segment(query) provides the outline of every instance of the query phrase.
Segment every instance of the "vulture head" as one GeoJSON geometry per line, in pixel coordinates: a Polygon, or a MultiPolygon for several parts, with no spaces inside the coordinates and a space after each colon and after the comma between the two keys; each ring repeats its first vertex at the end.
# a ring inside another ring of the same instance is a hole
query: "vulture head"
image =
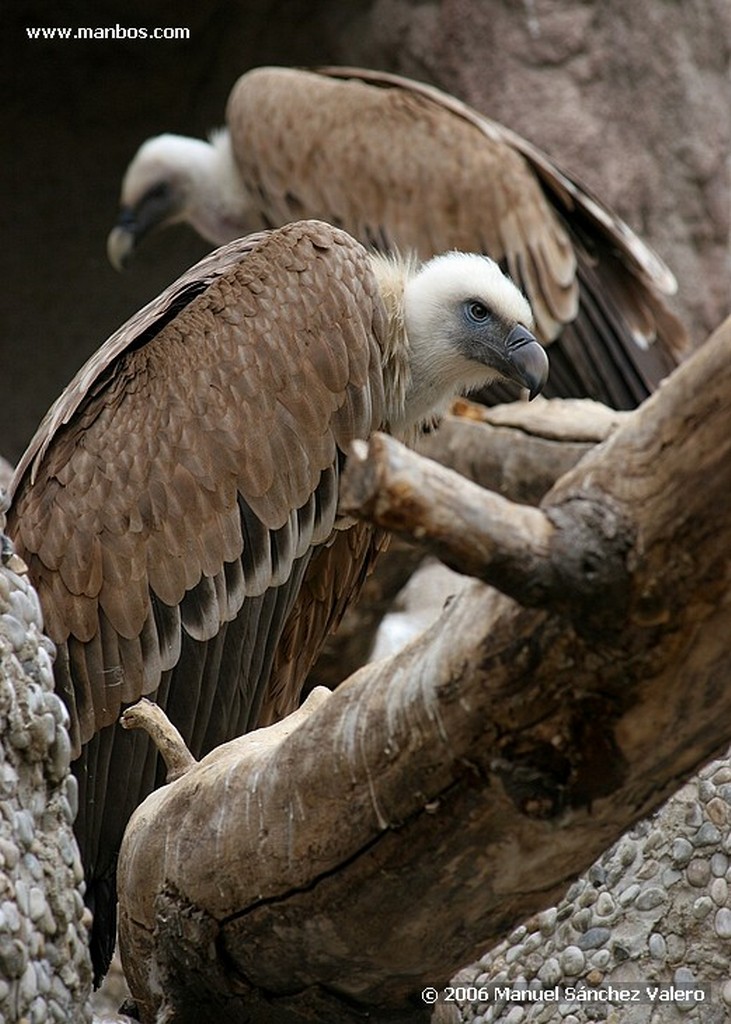
{"type": "Polygon", "coordinates": [[[435,257],[416,268],[400,260],[372,254],[371,258],[387,310],[391,337],[385,344],[384,355],[387,366],[393,357],[394,369],[384,375],[390,429],[397,435],[408,435],[410,430],[442,411],[452,398],[460,392],[481,388],[498,380],[507,380],[526,389],[531,399],[542,391],[548,378],[548,360],[545,350],[532,334],[533,316],[526,298],[491,258],[481,255],[452,252],[435,257]],[[407,365],[399,372],[399,360],[407,365]]]}
{"type": "Polygon", "coordinates": [[[258,224],[248,213],[249,202],[232,158],[228,133],[221,131],[212,135],[210,142],[172,134],[163,134],[149,139],[140,147],[125,173],[121,191],[121,206],[117,222],[107,238],[108,260],[120,271],[129,263],[139,242],[154,229],[182,222],[189,223],[200,235],[217,245],[248,233],[258,224]]]}

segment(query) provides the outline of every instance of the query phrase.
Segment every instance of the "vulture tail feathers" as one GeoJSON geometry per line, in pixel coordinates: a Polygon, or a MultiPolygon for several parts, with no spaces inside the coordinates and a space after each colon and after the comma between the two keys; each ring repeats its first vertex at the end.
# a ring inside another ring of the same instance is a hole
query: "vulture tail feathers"
{"type": "MultiPolygon", "coordinates": [[[[287,582],[247,601],[241,614],[223,626],[209,641],[199,641],[186,630],[182,633],[181,667],[164,673],[158,691],[150,695],[174,722],[197,759],[215,747],[256,726],[280,636],[299,589],[310,558],[309,551],[295,563],[287,582]]],[[[88,881],[88,903],[94,915],[92,954],[96,978],[104,977],[113,953],[116,915],[116,890],[113,877],[117,858],[108,854],[119,849],[129,815],[155,787],[165,781],[166,769],[152,741],[141,731],[126,731],[117,723],[96,733],[86,745],[73,767],[79,783],[81,809],[76,827],[84,858],[88,881]]],[[[166,619],[158,604],[158,620],[166,619]]]]}

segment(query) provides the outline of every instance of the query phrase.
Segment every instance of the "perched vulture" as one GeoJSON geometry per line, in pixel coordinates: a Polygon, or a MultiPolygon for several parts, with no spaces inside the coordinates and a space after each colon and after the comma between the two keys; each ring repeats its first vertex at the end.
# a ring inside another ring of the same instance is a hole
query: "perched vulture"
{"type": "Polygon", "coordinates": [[[8,530],[38,590],[48,633],[57,646],[56,684],[69,709],[80,800],[77,831],[86,867],[89,903],[95,914],[93,949],[98,971],[104,969],[114,942],[114,865],[124,826],[133,809],[165,776],[147,736],[117,726],[120,709],[146,693],[164,707],[196,757],[254,726],[276,720],[297,706],[302,684],[327,635],[360,585],[382,539],[370,527],[337,517],[338,481],[348,443],[381,427],[407,440],[460,391],[500,378],[514,381],[535,395],[547,380],[547,356],[533,336],[530,306],[514,284],[485,256],[450,253],[421,264],[368,253],[343,230],[308,220],[232,242],[209,255],[119,329],[85,365],[49,412],[13,475],[8,530]]]}
{"type": "Polygon", "coordinates": [[[213,134],[210,142],[163,134],[144,143],[127,170],[122,186],[120,219],[107,241],[111,261],[119,267],[129,259],[136,244],[154,227],[185,220],[209,241],[219,245],[239,235],[311,216],[344,228],[365,245],[384,251],[415,252],[421,260],[450,249],[490,254],[519,285],[532,303],[538,339],[551,347],[551,375],[545,394],[563,397],[592,397],[618,408],[634,408],[679,361],[688,343],[685,332],[662,298],[676,289],[675,279],[659,258],[606,206],[527,141],[438,89],[385,73],[345,68],[314,71],[266,67],[243,74],[230,93],[226,116],[228,128],[213,134]]]}

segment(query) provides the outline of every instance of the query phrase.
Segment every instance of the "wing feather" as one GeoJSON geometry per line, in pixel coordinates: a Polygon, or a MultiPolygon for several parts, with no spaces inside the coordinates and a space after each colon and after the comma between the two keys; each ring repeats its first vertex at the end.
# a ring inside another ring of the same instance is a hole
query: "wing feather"
{"type": "MultiPolygon", "coordinates": [[[[307,214],[335,221],[375,248],[414,250],[422,259],[451,248],[473,251],[482,249],[511,268],[530,251],[546,248],[564,253],[557,272],[567,296],[559,313],[567,319],[576,305],[576,280],[566,274],[566,258],[573,253],[566,233],[524,157],[496,131],[484,132],[474,118],[457,115],[434,89],[425,94],[415,82],[346,69],[341,78],[336,68],[317,74],[281,68],[261,68],[245,74],[234,87],[228,102],[227,122],[244,181],[254,194],[263,196],[262,207],[270,221],[282,221],[291,216],[284,198],[293,187],[307,214]],[[327,145],[313,147],[313,139],[327,139],[327,145]]],[[[549,320],[543,327],[549,341],[555,331],[549,320]]],[[[540,291],[528,296],[539,301],[540,291]]]]}
{"type": "MultiPolygon", "coordinates": [[[[164,673],[170,670],[179,661],[181,644],[181,622],[179,605],[170,606],[165,604],[153,594],[151,600],[151,625],[146,619],[145,630],[154,628],[157,639],[160,657],[160,670],[164,673]]],[[[235,592],[238,598],[239,592],[229,583],[229,593],[235,592]]],[[[243,596],[238,603],[239,608],[243,600],[243,596]]]]}
{"type": "Polygon", "coordinates": [[[289,617],[279,645],[275,653],[267,704],[263,709],[259,720],[262,725],[278,720],[288,709],[315,661],[313,653],[324,638],[337,627],[347,606],[360,589],[379,552],[386,544],[385,534],[373,531],[366,524],[358,523],[349,529],[336,532],[330,543],[324,545],[313,555],[289,617]]]}

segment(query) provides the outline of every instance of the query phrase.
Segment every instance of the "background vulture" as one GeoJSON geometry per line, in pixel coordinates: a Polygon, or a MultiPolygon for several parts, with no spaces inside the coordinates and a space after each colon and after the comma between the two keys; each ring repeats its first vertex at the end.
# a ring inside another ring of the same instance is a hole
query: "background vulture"
{"type": "Polygon", "coordinates": [[[336,511],[339,475],[348,443],[383,427],[406,440],[460,391],[502,377],[538,393],[547,378],[547,354],[530,332],[531,310],[518,289],[485,257],[451,253],[422,265],[369,254],[349,235],[327,224],[307,220],[233,242],[205,258],[117,331],[80,371],[45,419],[14,473],[8,529],[39,593],[48,633],[57,645],[56,683],[69,708],[81,799],[77,827],[96,924],[92,947],[98,971],[108,963],[114,940],[114,863],[124,827],[132,810],[164,775],[148,736],[116,725],[121,707],[147,693],[165,708],[196,756],[254,726],[279,718],[297,705],[302,683],[325,637],[362,581],[381,540],[369,526],[339,520],[336,511]]]}
{"type": "Polygon", "coordinates": [[[664,304],[663,295],[675,291],[675,280],[665,265],[616,215],[527,141],[437,89],[387,73],[346,68],[312,71],[260,67],[240,77],[228,98],[227,129],[214,134],[210,143],[167,134],[146,141],[123,178],[121,219],[109,235],[108,253],[117,267],[127,262],[137,242],[155,226],[186,220],[211,243],[220,244],[242,234],[305,217],[317,217],[344,228],[366,245],[387,251],[416,252],[422,259],[451,248],[490,254],[518,282],[532,303],[539,340],[551,347],[551,375],[545,394],[566,397],[591,397],[618,408],[631,408],[641,402],[676,364],[688,345],[684,329],[664,304]]]}

